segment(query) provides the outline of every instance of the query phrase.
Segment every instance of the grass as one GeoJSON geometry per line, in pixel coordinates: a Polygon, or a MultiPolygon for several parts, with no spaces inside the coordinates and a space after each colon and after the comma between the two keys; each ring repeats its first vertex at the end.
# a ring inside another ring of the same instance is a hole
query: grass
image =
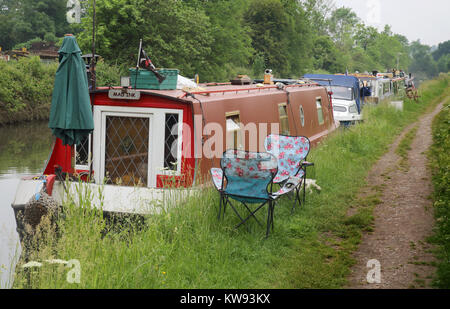
{"type": "Polygon", "coordinates": [[[412,151],[411,145],[416,136],[416,135],[418,128],[419,127],[415,126],[406,134],[400,142],[396,150],[396,152],[400,157],[401,158],[399,164],[400,168],[404,171],[408,171],[409,170],[408,159],[408,154],[411,149],[412,151]]]}
{"type": "Polygon", "coordinates": [[[450,196],[450,171],[449,173],[450,160],[450,97],[448,97],[444,108],[434,120],[432,128],[433,136],[433,144],[429,152],[429,161],[432,172],[432,181],[434,186],[433,201],[436,224],[434,236],[430,240],[437,245],[437,256],[439,261],[437,271],[437,277],[433,283],[435,287],[448,289],[450,286],[450,196]]]}
{"type": "MultiPolygon", "coordinates": [[[[291,216],[291,201],[283,198],[277,205],[275,211],[275,229],[268,239],[264,239],[265,231],[252,220],[249,224],[249,232],[245,228],[233,229],[239,221],[229,208],[223,221],[216,220],[220,196],[214,190],[208,189],[166,212],[146,217],[144,227],[138,228],[126,221],[119,227],[110,232],[100,211],[91,210],[89,191],[85,193],[81,206],[70,200],[65,205],[65,219],[59,223],[58,239],[47,232],[46,240],[38,243],[39,247],[30,253],[30,260],[43,261],[50,259],[79,260],[81,265],[81,279],[79,284],[70,284],[65,280],[69,270],[63,265],[45,264],[40,268],[25,270],[18,266],[14,288],[94,288],[207,289],[274,288],[278,289],[295,288],[342,288],[346,283],[350,268],[355,263],[351,255],[357,248],[363,233],[371,230],[373,209],[380,201],[381,187],[373,188],[374,193],[359,199],[355,198],[366,185],[365,179],[372,165],[383,155],[395,138],[406,126],[414,121],[426,110],[437,104],[439,97],[449,84],[450,77],[442,78],[424,85],[420,103],[406,101],[403,113],[385,103],[378,106],[366,106],[364,123],[347,129],[334,132],[310,153],[309,161],[315,162],[315,167],[308,171],[310,177],[316,179],[322,190],[308,195],[306,204],[291,216]]],[[[259,217],[263,223],[265,212],[259,212],[259,217]]]]}

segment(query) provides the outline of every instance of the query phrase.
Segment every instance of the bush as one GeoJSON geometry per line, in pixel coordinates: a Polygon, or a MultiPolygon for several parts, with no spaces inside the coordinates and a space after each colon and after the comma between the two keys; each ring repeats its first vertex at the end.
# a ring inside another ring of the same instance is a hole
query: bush
{"type": "MultiPolygon", "coordinates": [[[[27,58],[22,58],[17,61],[12,61],[8,62],[0,61],[0,125],[23,121],[44,120],[48,119],[50,110],[55,76],[58,66],[58,62],[48,63],[41,62],[38,56],[27,58]]],[[[127,68],[99,61],[97,68],[97,86],[103,86],[118,85],[120,82],[120,76],[124,76],[128,75],[127,68]]]]}
{"type": "Polygon", "coordinates": [[[53,87],[54,77],[57,67],[57,63],[46,64],[42,63],[38,57],[32,57],[30,58],[23,58],[16,61],[4,62],[0,60],[0,124],[4,124],[24,120],[38,120],[47,119],[51,102],[51,98],[53,87]]]}

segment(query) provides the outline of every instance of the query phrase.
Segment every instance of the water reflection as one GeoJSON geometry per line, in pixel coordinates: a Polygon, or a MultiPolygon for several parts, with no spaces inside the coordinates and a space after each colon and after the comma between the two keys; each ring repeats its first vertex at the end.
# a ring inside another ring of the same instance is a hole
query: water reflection
{"type": "Polygon", "coordinates": [[[11,277],[14,272],[14,265],[20,253],[19,239],[16,230],[16,225],[13,211],[11,206],[20,177],[27,175],[38,174],[42,172],[45,163],[50,153],[53,138],[46,122],[36,122],[38,123],[24,124],[13,126],[0,127],[0,288],[6,288],[11,287],[11,277]]]}
{"type": "Polygon", "coordinates": [[[14,126],[0,127],[0,177],[5,178],[10,178],[16,175],[38,173],[42,171],[45,162],[49,154],[53,138],[50,130],[47,126],[47,122],[38,122],[36,123],[25,124],[18,126],[14,126]]]}

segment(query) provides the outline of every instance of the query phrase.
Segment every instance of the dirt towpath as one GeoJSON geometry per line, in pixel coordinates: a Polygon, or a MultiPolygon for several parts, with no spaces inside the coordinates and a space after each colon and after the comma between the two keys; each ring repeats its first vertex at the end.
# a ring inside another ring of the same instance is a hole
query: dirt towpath
{"type": "Polygon", "coordinates": [[[426,242],[426,238],[431,235],[434,222],[432,203],[430,196],[432,192],[431,174],[427,166],[426,152],[432,143],[431,125],[434,118],[443,107],[442,102],[434,111],[422,116],[419,121],[407,127],[391,146],[388,152],[374,166],[367,179],[369,192],[375,188],[382,188],[381,201],[374,209],[374,227],[373,232],[363,235],[359,250],[353,255],[357,262],[351,270],[347,288],[354,289],[388,289],[429,288],[435,269],[432,265],[434,258],[431,252],[431,246],[426,242]],[[417,132],[408,155],[407,169],[402,168],[399,163],[401,158],[396,152],[397,147],[407,133],[417,126],[417,132]],[[379,266],[381,277],[376,277],[377,266],[379,266]],[[369,271],[369,282],[367,279],[369,271]]]}

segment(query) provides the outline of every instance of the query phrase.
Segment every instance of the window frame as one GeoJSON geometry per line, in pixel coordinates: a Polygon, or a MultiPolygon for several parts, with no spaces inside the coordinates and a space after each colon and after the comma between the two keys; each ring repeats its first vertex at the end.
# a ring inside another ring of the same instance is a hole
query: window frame
{"type": "Polygon", "coordinates": [[[303,105],[300,104],[299,108],[300,118],[300,123],[303,128],[305,125],[305,115],[303,105]]]}
{"type": "Polygon", "coordinates": [[[316,103],[317,115],[318,119],[318,123],[319,125],[323,125],[325,122],[325,120],[323,110],[322,101],[322,97],[316,97],[315,99],[316,103]],[[319,114],[319,110],[320,112],[320,117],[319,114]]]}
{"type": "Polygon", "coordinates": [[[225,112],[225,118],[226,140],[226,148],[229,149],[233,149],[242,150],[243,147],[242,142],[241,121],[240,115],[240,111],[233,111],[229,112],[225,112]],[[228,128],[228,120],[230,120],[234,122],[239,128],[231,129],[228,128]],[[233,134],[233,146],[230,146],[229,134],[233,134]],[[237,117],[238,122],[236,123],[235,119],[232,118],[237,117]]]}
{"type": "Polygon", "coordinates": [[[136,107],[114,106],[99,105],[94,107],[94,123],[100,124],[94,127],[93,140],[94,150],[92,158],[95,182],[101,184],[103,181],[105,173],[104,165],[105,157],[105,140],[106,116],[133,117],[149,118],[150,120],[148,174],[147,187],[153,188],[157,188],[157,175],[169,175],[181,176],[181,165],[183,158],[182,148],[183,138],[183,125],[179,125],[178,152],[178,156],[180,160],[176,171],[164,172],[164,147],[152,147],[152,145],[162,145],[165,141],[165,134],[157,134],[164,126],[166,113],[172,114],[179,113],[179,124],[184,124],[184,113],[182,109],[176,108],[172,109],[162,108],[148,108],[136,107]]]}
{"type": "Polygon", "coordinates": [[[278,106],[278,113],[279,117],[280,129],[282,135],[290,135],[290,126],[288,112],[287,103],[279,103],[278,106]],[[281,115],[280,110],[280,108],[282,108],[285,114],[286,115],[281,115]],[[283,120],[287,121],[286,122],[286,128],[284,128],[284,122],[283,120]]]}
{"type": "Polygon", "coordinates": [[[74,147],[75,159],[74,157],[75,163],[75,170],[89,170],[92,163],[92,151],[91,147],[92,143],[93,133],[90,133],[88,137],[88,158],[87,165],[79,164],[77,164],[77,156],[78,152],[77,149],[78,145],[75,145],[74,147]]]}

